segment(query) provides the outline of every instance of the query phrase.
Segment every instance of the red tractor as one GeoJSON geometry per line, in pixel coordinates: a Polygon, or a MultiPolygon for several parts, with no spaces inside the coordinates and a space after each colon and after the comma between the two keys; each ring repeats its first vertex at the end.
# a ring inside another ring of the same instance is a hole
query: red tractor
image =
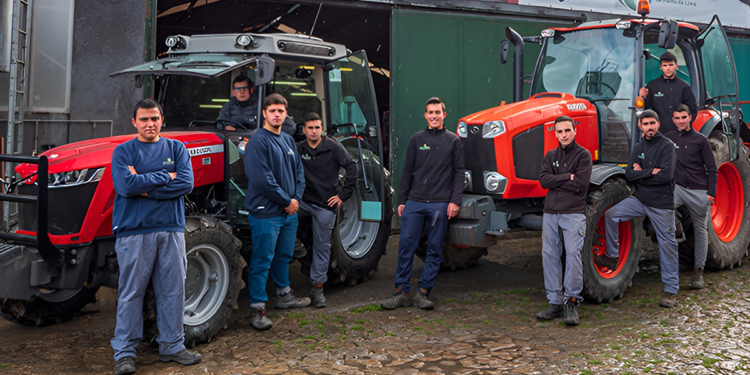
{"type": "MultiPolygon", "coordinates": [[[[559,116],[566,115],[575,119],[578,143],[590,151],[594,162],[587,207],[587,236],[582,257],[584,265],[584,297],[599,302],[621,297],[638,269],[643,227],[648,235],[654,233],[649,223],[639,219],[619,224],[620,259],[616,270],[598,267],[593,261],[593,254],[604,254],[606,242],[603,213],[633,192],[623,176],[630,151],[640,139],[636,104],[639,88],[660,73],[658,56],[669,50],[679,58],[678,76],[690,83],[700,109],[692,127],[709,139],[718,167],[718,190],[715,204],[711,207],[707,269],[726,269],[739,264],[750,243],[750,207],[744,201],[750,194],[750,161],[745,143],[750,141],[748,128],[741,120],[734,62],[725,32],[716,17],[704,31],[689,23],[645,18],[588,22],[577,27],[545,29],[540,36],[523,38],[510,28],[506,29],[507,41],[503,42],[501,60],[506,62],[510,43],[514,44],[514,103],[489,109],[463,117],[458,124],[457,133],[463,142],[467,169],[465,193],[459,219],[450,225],[447,241],[455,252],[463,252],[463,259],[476,260],[498,236],[513,228],[541,229],[542,212],[546,191],[539,184],[540,163],[546,152],[558,146],[552,122],[559,116]],[[530,98],[522,100],[522,59],[524,41],[541,43],[542,49],[531,77],[530,98]]],[[[681,254],[691,258],[692,226],[686,214],[681,219],[688,240],[681,243],[681,254]]]]}
{"type": "MultiPolygon", "coordinates": [[[[228,101],[232,79],[241,73],[255,81],[260,99],[275,91],[289,99],[289,115],[300,127],[305,114],[312,110],[320,113],[330,136],[342,143],[357,164],[359,172],[355,195],[340,207],[333,236],[328,282],[357,282],[377,267],[390,234],[391,196],[387,172],[381,164],[381,134],[370,68],[363,52],[348,54],[344,46],[305,36],[282,34],[236,34],[228,35],[171,36],[166,40],[170,49],[166,57],[113,74],[136,74],[136,85],[154,84],[158,101],[164,105],[165,123],[162,135],[182,142],[190,152],[195,181],[193,191],[185,197],[187,270],[184,323],[186,345],[205,342],[223,328],[243,286],[242,271],[251,250],[249,227],[242,205],[247,186],[242,159],[244,141],[256,131],[235,123],[237,131],[218,130],[215,121],[222,104],[228,101]]],[[[16,163],[17,179],[4,182],[8,193],[0,195],[0,200],[28,203],[20,206],[18,231],[0,234],[0,313],[7,319],[26,325],[44,325],[65,320],[92,301],[99,286],[118,288],[118,268],[112,231],[112,211],[115,194],[112,183],[111,158],[114,147],[133,138],[134,134],[78,142],[57,147],[34,157],[0,156],[0,161],[16,163]]],[[[145,304],[144,320],[146,339],[156,337],[155,308],[152,295],[145,304]]],[[[298,260],[309,265],[310,253],[298,260]]],[[[258,100],[257,124],[262,124],[258,100]]]]}

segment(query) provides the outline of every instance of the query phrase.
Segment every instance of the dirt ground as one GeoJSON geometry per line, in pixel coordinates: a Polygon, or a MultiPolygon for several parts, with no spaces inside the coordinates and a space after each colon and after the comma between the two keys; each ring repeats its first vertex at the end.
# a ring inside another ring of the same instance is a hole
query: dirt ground
{"type": "MultiPolygon", "coordinates": [[[[438,306],[433,311],[405,308],[383,312],[377,303],[387,296],[393,277],[397,236],[392,237],[379,271],[368,281],[355,287],[336,287],[328,289],[329,309],[270,310],[274,328],[261,333],[250,328],[244,290],[240,298],[240,309],[235,312],[226,328],[209,343],[194,348],[204,356],[200,364],[189,367],[159,363],[157,350],[142,343],[137,355],[138,374],[411,374],[624,374],[747,373],[750,369],[750,295],[746,286],[750,268],[746,264],[733,270],[706,274],[707,287],[700,291],[680,290],[678,307],[666,310],[657,306],[662,285],[657,272],[639,272],[624,297],[609,304],[582,304],[580,326],[567,328],[560,320],[539,323],[534,315],[546,307],[541,272],[540,232],[522,232],[503,237],[475,269],[440,274],[433,296],[438,306]]],[[[111,301],[100,301],[96,312],[53,327],[39,328],[20,327],[6,322],[0,323],[0,374],[112,374],[113,364],[109,340],[113,333],[114,312],[111,301]]],[[[647,257],[641,269],[653,269],[653,256],[647,257]]],[[[293,280],[293,286],[302,291],[305,280],[293,280]]],[[[689,272],[682,272],[681,286],[688,284],[689,272]]],[[[416,261],[415,280],[422,265],[416,261]]],[[[656,248],[648,244],[647,255],[656,248]]]]}

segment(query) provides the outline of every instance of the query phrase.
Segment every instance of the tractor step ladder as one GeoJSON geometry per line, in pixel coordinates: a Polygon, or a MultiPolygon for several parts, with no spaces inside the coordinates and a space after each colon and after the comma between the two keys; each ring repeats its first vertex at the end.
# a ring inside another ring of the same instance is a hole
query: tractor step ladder
{"type": "MultiPolygon", "coordinates": [[[[7,134],[5,151],[5,155],[19,155],[22,151],[24,115],[27,89],[29,44],[32,14],[32,0],[13,0],[11,39],[11,55],[10,66],[7,134]]],[[[3,205],[3,229],[7,231],[11,229],[9,225],[11,210],[18,212],[16,203],[11,207],[10,203],[6,201],[3,205]]],[[[6,183],[3,184],[2,193],[5,193],[7,184],[14,176],[14,165],[6,165],[3,178],[6,183]]]]}

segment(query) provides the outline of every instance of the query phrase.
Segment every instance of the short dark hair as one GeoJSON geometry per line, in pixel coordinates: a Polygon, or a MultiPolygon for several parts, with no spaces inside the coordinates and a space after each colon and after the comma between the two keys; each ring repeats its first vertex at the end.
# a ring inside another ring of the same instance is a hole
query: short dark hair
{"type": "Polygon", "coordinates": [[[428,99],[425,105],[425,112],[427,112],[427,111],[426,107],[429,105],[436,104],[440,104],[442,107],[443,112],[445,112],[445,104],[437,97],[432,97],[428,99]]]}
{"type": "Polygon", "coordinates": [[[255,85],[253,81],[249,78],[248,77],[243,75],[238,75],[240,76],[235,77],[232,82],[232,86],[233,88],[236,83],[248,82],[247,83],[249,89],[254,89],[255,85]]]}
{"type": "Polygon", "coordinates": [[[154,100],[150,98],[146,98],[141,100],[136,103],[133,109],[133,119],[136,119],[138,109],[145,109],[158,108],[161,116],[163,119],[163,110],[160,104],[154,100]]]}
{"type": "Polygon", "coordinates": [[[673,62],[677,63],[677,59],[675,55],[670,52],[666,52],[660,56],[660,61],[661,63],[666,62],[673,62]]]}
{"type": "Polygon", "coordinates": [[[288,103],[286,99],[280,94],[276,93],[272,93],[265,98],[262,105],[262,110],[266,110],[268,106],[278,104],[283,104],[286,110],[287,106],[288,108],[288,103]]]}
{"type": "Polygon", "coordinates": [[[639,121],[645,118],[652,118],[659,122],[660,122],[659,116],[658,115],[655,111],[651,110],[644,110],[638,117],[638,119],[639,121]]]}
{"type": "Polygon", "coordinates": [[[690,110],[688,106],[686,104],[682,103],[681,103],[677,105],[673,111],[673,113],[677,113],[688,112],[690,115],[690,110]]]}
{"type": "Polygon", "coordinates": [[[554,122],[554,127],[556,130],[556,124],[562,122],[570,122],[572,125],[574,131],[575,129],[575,122],[571,117],[567,116],[560,116],[556,118],[554,122]]]}
{"type": "Polygon", "coordinates": [[[304,121],[305,123],[309,121],[313,121],[317,120],[322,122],[320,115],[315,112],[310,112],[305,116],[304,121]]]}

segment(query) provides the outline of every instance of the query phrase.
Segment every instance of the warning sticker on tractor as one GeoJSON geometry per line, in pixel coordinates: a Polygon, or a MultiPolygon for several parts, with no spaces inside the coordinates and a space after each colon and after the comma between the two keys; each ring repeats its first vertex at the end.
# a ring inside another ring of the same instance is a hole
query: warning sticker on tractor
{"type": "Polygon", "coordinates": [[[211,163],[211,158],[209,157],[207,157],[202,159],[202,165],[210,165],[211,163]]]}

